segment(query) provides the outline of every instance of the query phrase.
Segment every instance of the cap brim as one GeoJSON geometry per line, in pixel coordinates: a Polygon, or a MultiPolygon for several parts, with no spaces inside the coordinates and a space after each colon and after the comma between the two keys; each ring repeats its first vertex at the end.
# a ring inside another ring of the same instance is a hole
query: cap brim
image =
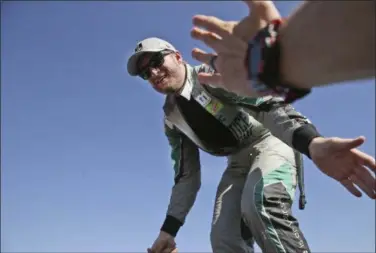
{"type": "Polygon", "coordinates": [[[138,75],[138,69],[137,64],[140,57],[144,54],[150,52],[159,52],[163,50],[164,49],[151,49],[147,50],[141,51],[135,53],[128,59],[127,68],[129,75],[134,76],[138,75]]]}

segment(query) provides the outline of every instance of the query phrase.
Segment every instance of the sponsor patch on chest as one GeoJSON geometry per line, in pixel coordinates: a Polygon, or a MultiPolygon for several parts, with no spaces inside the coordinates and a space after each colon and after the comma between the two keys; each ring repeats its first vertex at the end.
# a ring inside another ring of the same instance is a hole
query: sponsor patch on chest
{"type": "Polygon", "coordinates": [[[211,114],[214,116],[215,116],[220,112],[223,107],[223,104],[219,101],[210,97],[205,91],[203,91],[195,98],[198,103],[203,107],[211,114]]]}
{"type": "Polygon", "coordinates": [[[209,113],[215,116],[220,112],[223,107],[223,104],[221,102],[212,100],[205,108],[209,113]]]}

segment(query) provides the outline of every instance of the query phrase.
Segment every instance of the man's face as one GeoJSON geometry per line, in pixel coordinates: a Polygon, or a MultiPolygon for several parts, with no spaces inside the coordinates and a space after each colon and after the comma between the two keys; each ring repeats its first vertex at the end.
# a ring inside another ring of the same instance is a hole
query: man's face
{"type": "Polygon", "coordinates": [[[145,53],[140,59],[138,63],[138,68],[140,71],[140,76],[149,82],[155,90],[163,94],[166,94],[175,92],[181,88],[184,82],[185,74],[184,67],[182,67],[182,59],[179,53],[175,52],[167,51],[152,53],[145,53]]]}

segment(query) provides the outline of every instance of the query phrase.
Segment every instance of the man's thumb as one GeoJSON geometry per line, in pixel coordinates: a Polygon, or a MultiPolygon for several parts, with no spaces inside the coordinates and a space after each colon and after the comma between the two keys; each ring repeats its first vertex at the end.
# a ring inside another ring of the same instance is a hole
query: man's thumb
{"type": "Polygon", "coordinates": [[[351,149],[356,148],[363,144],[365,141],[365,137],[363,136],[359,136],[359,137],[352,139],[343,139],[340,141],[343,149],[351,149]]]}

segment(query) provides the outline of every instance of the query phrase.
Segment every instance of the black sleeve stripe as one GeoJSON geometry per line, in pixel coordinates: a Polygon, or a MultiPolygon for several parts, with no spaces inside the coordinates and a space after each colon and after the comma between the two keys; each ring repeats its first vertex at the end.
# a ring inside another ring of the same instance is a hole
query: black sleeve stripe
{"type": "Polygon", "coordinates": [[[321,137],[321,136],[316,129],[312,124],[307,124],[302,126],[294,131],[292,144],[294,149],[304,154],[308,157],[311,158],[308,148],[312,140],[317,137],[321,137]]]}
{"type": "Polygon", "coordinates": [[[167,215],[165,220],[161,228],[161,231],[163,231],[169,234],[174,237],[176,236],[180,228],[183,224],[181,221],[170,215],[167,215]]]}

